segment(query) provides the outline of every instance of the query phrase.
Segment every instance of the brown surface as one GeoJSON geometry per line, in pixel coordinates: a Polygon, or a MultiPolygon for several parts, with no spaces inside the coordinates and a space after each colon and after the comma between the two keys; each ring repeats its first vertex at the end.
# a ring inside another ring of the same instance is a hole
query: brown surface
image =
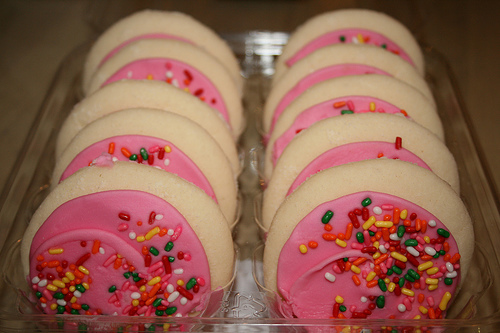
{"type": "Polygon", "coordinates": [[[28,132],[59,63],[72,49],[95,36],[96,28],[103,27],[112,22],[116,16],[148,5],[169,9],[185,11],[220,32],[239,32],[256,29],[289,31],[309,17],[323,11],[344,7],[361,7],[381,10],[395,17],[407,25],[421,41],[434,46],[446,56],[457,78],[461,94],[466,108],[469,112],[473,128],[497,188],[500,183],[500,149],[498,144],[500,133],[496,128],[500,119],[499,105],[500,69],[498,62],[500,47],[496,40],[500,25],[496,14],[500,13],[500,1],[459,1],[455,0],[437,1],[328,1],[320,0],[244,1],[228,0],[180,1],[120,1],[120,7],[113,7],[113,1],[23,1],[5,0],[0,3],[0,42],[2,46],[0,86],[0,132],[3,161],[0,165],[0,189],[4,185],[28,132]]]}

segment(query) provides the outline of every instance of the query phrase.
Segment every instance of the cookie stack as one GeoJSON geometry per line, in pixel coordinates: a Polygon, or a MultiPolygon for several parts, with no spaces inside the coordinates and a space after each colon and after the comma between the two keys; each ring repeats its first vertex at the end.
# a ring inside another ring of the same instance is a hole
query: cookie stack
{"type": "Polygon", "coordinates": [[[33,216],[22,243],[22,256],[24,271],[42,310],[49,314],[91,314],[165,316],[185,316],[195,314],[202,310],[211,292],[228,286],[233,276],[235,258],[231,233],[238,214],[238,190],[237,179],[241,166],[236,144],[244,126],[241,99],[242,78],[236,58],[222,39],[207,27],[183,13],[146,10],[122,19],[103,33],[91,48],[83,72],[83,91],[86,97],[75,106],[62,126],[56,145],[56,165],[53,172],[51,192],[33,216]]]}
{"type": "Polygon", "coordinates": [[[267,233],[264,257],[265,286],[280,296],[284,316],[306,318],[443,318],[466,275],[473,251],[474,240],[471,220],[459,196],[458,172],[453,156],[443,142],[444,133],[432,94],[423,77],[424,61],[418,43],[401,23],[384,14],[368,10],[348,9],[321,14],[307,21],[292,34],[276,64],[276,72],[262,117],[263,139],[266,146],[263,176],[266,185],[262,205],[262,224],[267,233]]]}

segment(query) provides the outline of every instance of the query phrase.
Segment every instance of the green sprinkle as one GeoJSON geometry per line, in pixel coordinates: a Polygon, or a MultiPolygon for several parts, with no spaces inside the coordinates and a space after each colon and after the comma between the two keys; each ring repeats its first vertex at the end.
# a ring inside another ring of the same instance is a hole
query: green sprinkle
{"type": "Polygon", "coordinates": [[[79,315],[80,314],[78,310],[74,309],[71,309],[71,314],[75,315],[79,315]]]}
{"type": "Polygon", "coordinates": [[[85,304],[83,304],[81,305],[82,309],[86,311],[90,309],[89,305],[85,304]]]}
{"type": "Polygon", "coordinates": [[[345,305],[341,305],[340,304],[339,309],[341,312],[345,312],[347,309],[345,305]]]}
{"type": "Polygon", "coordinates": [[[384,280],[379,278],[378,281],[379,288],[384,292],[387,291],[387,287],[384,281],[384,280]]]}
{"type": "Polygon", "coordinates": [[[362,232],[357,232],[356,234],[356,238],[359,244],[360,243],[364,243],[365,239],[364,240],[364,236],[362,232]]]}
{"type": "Polygon", "coordinates": [[[355,112],[351,110],[341,110],[341,115],[349,114],[353,114],[355,112]]]}
{"type": "Polygon", "coordinates": [[[450,234],[447,230],[440,228],[438,228],[437,231],[438,235],[442,236],[443,237],[447,238],[451,235],[450,234]]]}
{"type": "Polygon", "coordinates": [[[381,44],[381,47],[385,49],[387,48],[387,46],[384,42],[384,44],[381,44]]]}
{"type": "Polygon", "coordinates": [[[191,278],[186,284],[186,289],[189,290],[193,288],[196,284],[197,283],[195,278],[191,278]]]}
{"type": "Polygon", "coordinates": [[[153,303],[153,307],[159,307],[157,306],[161,305],[162,300],[161,298],[157,298],[153,303]]]}
{"type": "Polygon", "coordinates": [[[445,284],[447,285],[451,285],[453,283],[453,279],[449,278],[445,278],[444,281],[445,284]]]}
{"type": "Polygon", "coordinates": [[[83,293],[87,290],[85,288],[82,284],[78,284],[76,285],[75,286],[75,290],[76,288],[79,292],[83,293]]]}
{"type": "Polygon", "coordinates": [[[156,316],[163,316],[164,312],[165,311],[160,310],[156,310],[155,312],[156,316]]]}
{"type": "Polygon", "coordinates": [[[445,250],[441,250],[437,252],[442,256],[443,256],[447,253],[446,252],[445,250]]]}
{"type": "Polygon", "coordinates": [[[363,207],[365,207],[369,206],[372,202],[370,198],[368,197],[364,199],[361,203],[363,207]]]}
{"type": "Polygon", "coordinates": [[[132,273],[132,276],[135,277],[133,278],[138,277],[138,273],[137,272],[133,272],[135,273],[132,273]]]}
{"type": "Polygon", "coordinates": [[[406,278],[402,277],[400,278],[398,283],[400,288],[403,288],[405,283],[405,279],[406,278]]]}
{"type": "Polygon", "coordinates": [[[155,325],[152,325],[148,327],[147,331],[152,331],[152,332],[156,331],[155,325]]]}
{"type": "Polygon", "coordinates": [[[343,258],[344,263],[345,262],[348,262],[350,260],[348,259],[350,258],[347,257],[343,258]]]}
{"type": "Polygon", "coordinates": [[[167,315],[171,315],[175,313],[177,311],[177,307],[168,307],[165,311],[167,315]]]}
{"type": "Polygon", "coordinates": [[[390,276],[394,273],[392,269],[388,269],[386,275],[390,276]]]}
{"type": "Polygon", "coordinates": [[[397,230],[397,235],[400,239],[401,238],[404,236],[406,229],[405,231],[405,227],[406,226],[400,225],[397,230]]]}
{"type": "Polygon", "coordinates": [[[57,299],[64,299],[65,295],[60,292],[58,292],[54,294],[53,297],[57,299]]]}
{"type": "Polygon", "coordinates": [[[414,279],[416,280],[420,279],[420,275],[415,271],[413,269],[409,269],[407,273],[409,275],[414,279]]]}
{"type": "Polygon", "coordinates": [[[340,42],[345,42],[346,41],[346,37],[343,35],[339,36],[339,38],[340,42]]]}
{"type": "Polygon", "coordinates": [[[373,237],[374,235],[375,237],[375,232],[374,232],[370,230],[368,230],[369,235],[373,237]]]}
{"type": "Polygon", "coordinates": [[[328,210],[323,216],[321,220],[322,223],[325,224],[329,223],[329,222],[333,216],[335,214],[332,211],[328,210]]]}
{"type": "Polygon", "coordinates": [[[137,154],[132,154],[129,158],[129,160],[134,161],[136,161],[138,158],[137,154]]]}
{"type": "Polygon", "coordinates": [[[175,257],[169,256],[168,258],[169,262],[174,262],[175,261],[175,257]]]}
{"type": "Polygon", "coordinates": [[[128,279],[129,277],[130,279],[131,274],[132,276],[131,272],[125,272],[123,275],[124,277],[128,279]]]}
{"type": "Polygon", "coordinates": [[[141,156],[143,159],[144,160],[148,160],[148,154],[146,149],[145,148],[141,148],[140,151],[141,156]]]}
{"type": "Polygon", "coordinates": [[[391,333],[398,333],[398,330],[397,329],[393,329],[392,328],[391,333]]]}
{"type": "Polygon", "coordinates": [[[410,246],[415,247],[413,246],[418,246],[418,241],[414,239],[409,239],[405,241],[405,246],[408,246],[406,247],[410,246]]]}
{"type": "Polygon", "coordinates": [[[415,282],[415,279],[408,274],[405,274],[404,277],[405,279],[411,282],[415,282]]]}
{"type": "Polygon", "coordinates": [[[149,250],[149,252],[155,256],[158,256],[159,254],[159,250],[152,246],[151,246],[149,250]]]}
{"type": "Polygon", "coordinates": [[[384,308],[385,304],[385,297],[383,295],[379,295],[381,296],[377,297],[376,302],[376,306],[379,308],[384,308]]]}
{"type": "Polygon", "coordinates": [[[142,279],[140,277],[136,276],[137,277],[133,277],[133,281],[136,282],[140,281],[142,279]]]}
{"type": "Polygon", "coordinates": [[[165,245],[165,251],[169,252],[170,251],[171,251],[174,245],[174,243],[170,241],[165,245]]]}
{"type": "Polygon", "coordinates": [[[38,291],[37,293],[36,291],[36,296],[37,298],[41,298],[42,297],[42,293],[38,291]]]}
{"type": "Polygon", "coordinates": [[[59,306],[61,305],[57,306],[57,314],[63,314],[65,311],[65,307],[63,306],[59,306]]]}
{"type": "Polygon", "coordinates": [[[117,287],[114,285],[113,285],[108,289],[108,293],[109,291],[111,293],[116,291],[117,287]]]}
{"type": "Polygon", "coordinates": [[[398,267],[394,265],[393,267],[392,265],[392,268],[393,272],[394,272],[399,275],[402,274],[402,270],[398,267]]]}
{"type": "Polygon", "coordinates": [[[86,332],[87,330],[87,325],[83,324],[79,324],[78,327],[78,331],[81,332],[86,332]]]}
{"type": "Polygon", "coordinates": [[[433,258],[438,259],[440,255],[438,251],[433,257],[433,258]]]}

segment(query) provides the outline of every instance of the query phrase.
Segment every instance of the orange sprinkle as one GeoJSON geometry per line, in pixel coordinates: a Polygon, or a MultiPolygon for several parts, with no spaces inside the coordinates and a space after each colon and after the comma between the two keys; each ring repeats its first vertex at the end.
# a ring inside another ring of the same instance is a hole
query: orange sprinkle
{"type": "Polygon", "coordinates": [[[352,223],[348,223],[346,230],[345,236],[345,240],[349,240],[351,238],[353,229],[353,225],[352,223]]]}
{"type": "Polygon", "coordinates": [[[205,97],[204,96],[200,96],[199,98],[201,101],[205,101],[205,97]]]}
{"type": "Polygon", "coordinates": [[[358,258],[352,263],[353,265],[358,266],[365,262],[368,259],[364,257],[360,257],[358,258]]]}
{"type": "Polygon", "coordinates": [[[54,268],[60,265],[60,262],[57,260],[52,260],[54,261],[50,261],[47,263],[47,267],[52,268],[54,268]]]}
{"type": "Polygon", "coordinates": [[[339,102],[335,102],[333,105],[334,108],[338,108],[343,107],[347,104],[346,103],[345,101],[337,101],[339,102]]]}
{"type": "Polygon", "coordinates": [[[58,273],[62,273],[64,269],[63,268],[62,266],[58,266],[57,265],[56,270],[58,273]]]}
{"type": "Polygon", "coordinates": [[[113,266],[114,269],[119,269],[121,267],[122,263],[122,259],[120,258],[116,258],[116,259],[113,266]]]}
{"type": "Polygon", "coordinates": [[[374,268],[374,272],[377,274],[375,275],[380,275],[382,273],[381,269],[379,265],[375,265],[374,268]]]}
{"type": "Polygon", "coordinates": [[[411,225],[411,221],[407,219],[405,221],[404,219],[403,225],[407,227],[410,227],[411,225]]]}
{"type": "Polygon", "coordinates": [[[455,253],[457,254],[454,254],[450,260],[450,263],[455,264],[461,257],[459,253],[455,253]]]}
{"type": "Polygon", "coordinates": [[[343,240],[345,239],[345,235],[343,233],[339,233],[337,236],[338,239],[343,240]]]}
{"type": "Polygon", "coordinates": [[[142,226],[142,221],[138,221],[137,224],[138,226],[142,226]]]}
{"type": "Polygon", "coordinates": [[[131,154],[132,156],[131,152],[127,149],[123,147],[122,149],[121,147],[121,151],[123,155],[127,158],[130,158],[131,154]]]}
{"type": "Polygon", "coordinates": [[[38,261],[43,261],[44,259],[43,254],[42,256],[41,254],[37,256],[36,259],[38,261]]]}
{"type": "Polygon", "coordinates": [[[400,221],[400,209],[398,208],[394,208],[393,211],[393,222],[394,224],[398,224],[400,221]]]}
{"type": "Polygon", "coordinates": [[[318,246],[318,243],[315,241],[310,241],[308,244],[309,247],[314,249],[315,248],[319,247],[318,246]]]}
{"type": "Polygon", "coordinates": [[[386,260],[389,256],[389,254],[387,253],[385,253],[383,254],[373,262],[375,263],[373,264],[378,265],[386,260]]]}
{"type": "Polygon", "coordinates": [[[390,228],[389,229],[389,233],[391,234],[396,232],[397,231],[397,227],[394,225],[390,228]]]}
{"type": "Polygon", "coordinates": [[[436,317],[434,309],[431,306],[428,310],[428,315],[430,319],[435,319],[436,317]]]}
{"type": "Polygon", "coordinates": [[[355,285],[358,286],[362,283],[361,282],[358,276],[356,275],[352,275],[352,279],[355,285]]]}
{"type": "Polygon", "coordinates": [[[375,235],[376,240],[380,240],[382,237],[382,233],[381,231],[377,231],[375,235]]]}
{"type": "Polygon", "coordinates": [[[421,293],[418,295],[418,301],[419,303],[423,303],[425,299],[425,295],[421,293]]]}
{"type": "Polygon", "coordinates": [[[417,218],[415,221],[415,227],[416,231],[420,231],[421,229],[421,220],[417,218]]]}
{"type": "Polygon", "coordinates": [[[167,78],[166,81],[166,82],[170,84],[171,82],[172,84],[172,79],[171,78],[167,78]]]}
{"type": "Polygon", "coordinates": [[[129,267],[129,271],[132,272],[134,272],[136,268],[135,267],[130,265],[129,267]]]}
{"type": "Polygon", "coordinates": [[[418,290],[419,288],[420,290],[420,283],[419,282],[415,282],[414,284],[414,288],[418,290]]]}
{"type": "Polygon", "coordinates": [[[388,242],[390,239],[390,235],[389,228],[382,228],[382,236],[384,240],[384,241],[388,242]]]}
{"type": "Polygon", "coordinates": [[[47,299],[46,298],[42,296],[41,298],[40,296],[40,300],[42,303],[46,303],[47,301],[47,299]]]}
{"type": "Polygon", "coordinates": [[[328,233],[324,233],[323,236],[322,236],[324,240],[329,241],[334,241],[336,239],[336,235],[334,234],[328,233]]]}
{"type": "Polygon", "coordinates": [[[379,158],[383,157],[385,155],[382,153],[380,153],[376,156],[379,158]]]}
{"type": "Polygon", "coordinates": [[[408,117],[408,114],[405,110],[401,109],[400,112],[406,117],[408,117]]]}
{"type": "Polygon", "coordinates": [[[148,293],[146,292],[142,292],[141,295],[141,300],[146,301],[149,297],[148,293]]]}
{"type": "Polygon", "coordinates": [[[168,232],[168,229],[166,228],[164,228],[160,230],[159,235],[161,237],[165,236],[168,232]]]}
{"type": "Polygon", "coordinates": [[[70,270],[75,270],[76,269],[76,265],[74,264],[70,264],[69,267],[70,270]]]}
{"type": "Polygon", "coordinates": [[[384,215],[383,220],[386,221],[390,221],[392,218],[393,217],[389,214],[385,214],[387,215],[384,215]]]}
{"type": "Polygon", "coordinates": [[[443,245],[443,249],[445,252],[449,252],[450,248],[450,246],[448,242],[444,242],[443,245]]]}
{"type": "Polygon", "coordinates": [[[114,142],[110,142],[109,144],[108,151],[109,154],[114,154],[115,148],[115,144],[114,142]]]}
{"type": "Polygon", "coordinates": [[[83,273],[77,269],[76,268],[73,272],[76,277],[80,279],[83,279],[85,277],[84,273],[83,273]]]}
{"type": "Polygon", "coordinates": [[[426,232],[427,228],[427,222],[426,220],[422,220],[421,223],[421,232],[424,233],[426,232]]]}
{"type": "Polygon", "coordinates": [[[143,246],[142,249],[142,253],[143,255],[147,255],[149,251],[147,247],[148,246],[143,246]]]}
{"type": "Polygon", "coordinates": [[[81,284],[82,281],[81,278],[77,278],[74,280],[72,281],[75,281],[75,284],[81,284]]]}
{"type": "Polygon", "coordinates": [[[97,254],[99,251],[100,245],[100,241],[98,240],[94,240],[92,248],[92,254],[97,254]]]}
{"type": "Polygon", "coordinates": [[[92,278],[89,277],[87,282],[89,283],[87,284],[91,284],[92,282],[92,278]]]}
{"type": "Polygon", "coordinates": [[[352,263],[348,261],[348,262],[345,263],[345,271],[347,272],[351,270],[352,263]]]}
{"type": "Polygon", "coordinates": [[[62,290],[61,288],[61,293],[66,294],[70,291],[69,290],[68,288],[63,288],[62,290]]]}
{"type": "Polygon", "coordinates": [[[331,231],[333,229],[332,225],[328,224],[325,224],[324,229],[327,231],[331,231]]]}
{"type": "Polygon", "coordinates": [[[145,305],[149,305],[148,306],[152,304],[157,298],[156,294],[155,296],[154,296],[150,298],[145,301],[145,305]]]}
{"type": "Polygon", "coordinates": [[[74,309],[79,310],[81,309],[81,305],[77,303],[72,303],[71,307],[74,309]]]}
{"type": "Polygon", "coordinates": [[[370,238],[370,241],[373,243],[377,241],[376,237],[374,236],[370,238]]]}
{"type": "Polygon", "coordinates": [[[190,85],[191,81],[187,79],[185,79],[184,82],[185,85],[188,86],[190,85]]]}
{"type": "Polygon", "coordinates": [[[425,261],[428,261],[433,259],[433,257],[427,254],[422,256],[421,255],[421,259],[425,261]]]}
{"type": "Polygon", "coordinates": [[[372,288],[378,285],[378,280],[372,280],[368,282],[367,282],[366,286],[369,288],[372,288]]]}
{"type": "Polygon", "coordinates": [[[160,289],[162,284],[158,283],[153,286],[153,287],[150,291],[148,295],[148,297],[152,297],[157,294],[157,293],[160,289]]]}
{"type": "Polygon", "coordinates": [[[92,315],[92,314],[88,309],[86,312],[85,310],[85,315],[92,315]]]}
{"type": "MultiPolygon", "coordinates": [[[[340,319],[346,319],[345,314],[344,316],[342,312],[339,312],[338,317],[340,319]]],[[[340,331],[339,329],[338,331],[340,331]]]]}

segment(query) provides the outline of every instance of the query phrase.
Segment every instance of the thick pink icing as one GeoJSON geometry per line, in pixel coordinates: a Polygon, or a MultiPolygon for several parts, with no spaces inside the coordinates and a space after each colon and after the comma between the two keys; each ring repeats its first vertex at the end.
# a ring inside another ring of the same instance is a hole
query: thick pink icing
{"type": "Polygon", "coordinates": [[[148,193],[130,190],[116,190],[86,195],[66,202],[54,211],[35,234],[30,250],[30,271],[28,279],[43,311],[49,314],[61,313],[90,314],[104,314],[161,316],[169,314],[184,316],[203,307],[204,299],[210,291],[210,271],[207,258],[202,245],[189,224],[177,210],[164,200],[148,193]]]}
{"type": "Polygon", "coordinates": [[[333,78],[351,75],[376,74],[391,76],[388,73],[382,70],[371,66],[359,64],[341,64],[320,69],[306,76],[297,83],[291,90],[286,93],[278,104],[274,112],[273,121],[269,133],[272,133],[276,121],[282,113],[285,108],[295,99],[309,88],[318,83],[333,78]]]}
{"type": "Polygon", "coordinates": [[[367,142],[356,142],[343,145],[330,149],[317,157],[306,166],[300,173],[289,188],[287,195],[291,194],[293,191],[309,177],[318,172],[331,167],[343,164],[369,159],[383,158],[398,159],[409,162],[430,170],[427,164],[415,154],[395,143],[376,141],[371,141],[367,142]]]}
{"type": "Polygon", "coordinates": [[[192,43],[192,42],[184,38],[178,36],[160,33],[153,33],[149,34],[146,34],[134,37],[122,43],[109,52],[101,61],[99,65],[100,67],[104,63],[115,54],[124,47],[135,41],[146,39],[168,39],[177,40],[189,43],[193,44],[192,43]]]}
{"type": "Polygon", "coordinates": [[[288,67],[290,67],[299,60],[318,49],[325,46],[334,44],[343,43],[368,44],[381,47],[397,55],[414,66],[413,62],[407,53],[395,43],[385,36],[376,32],[369,30],[352,28],[354,29],[345,29],[329,32],[313,40],[307,44],[285,62],[288,67]]]}
{"type": "Polygon", "coordinates": [[[460,268],[457,244],[442,223],[428,211],[406,200],[387,194],[375,192],[358,192],[321,204],[311,212],[298,224],[280,252],[277,275],[278,291],[284,297],[283,306],[295,316],[303,318],[400,318],[405,319],[443,317],[451,301],[446,302],[446,291],[452,297],[460,280],[460,268]],[[433,270],[424,269],[423,263],[432,263],[433,270]],[[383,221],[395,227],[375,226],[383,221]],[[378,222],[365,230],[372,218],[378,222]],[[330,220],[324,218],[329,210],[333,215],[330,220]],[[395,230],[404,229],[404,234],[401,238],[395,230]],[[428,253],[437,253],[437,258],[433,258],[428,253]],[[365,262],[356,262],[359,258],[366,258],[365,262]],[[358,240],[358,232],[365,238],[358,240]],[[354,282],[359,278],[359,286],[354,282]],[[442,234],[448,232],[448,238],[442,234]]]}
{"type": "Polygon", "coordinates": [[[65,179],[80,169],[91,164],[103,164],[101,156],[108,153],[114,160],[127,161],[135,161],[139,163],[146,164],[162,169],[177,175],[202,189],[215,200],[217,201],[215,194],[209,182],[195,163],[185,154],[173,144],[165,140],[153,137],[138,135],[123,135],[105,139],[99,142],[95,143],[81,151],[70,163],[62,174],[60,181],[65,179]],[[141,148],[146,159],[144,159],[141,153],[141,148]]]}
{"type": "Polygon", "coordinates": [[[109,78],[105,82],[102,86],[124,79],[144,80],[146,79],[162,81],[169,83],[192,94],[205,102],[214,109],[218,110],[225,120],[229,123],[228,111],[222,96],[211,80],[197,69],[183,62],[177,60],[164,58],[146,58],[134,61],[122,67],[109,78]]]}
{"type": "Polygon", "coordinates": [[[309,127],[313,124],[323,119],[341,115],[347,115],[353,113],[358,113],[375,112],[408,115],[405,111],[392,104],[377,98],[366,96],[343,96],[317,104],[301,112],[295,119],[292,125],[279,137],[275,141],[273,147],[273,165],[277,160],[291,140],[301,131],[309,127]]]}

